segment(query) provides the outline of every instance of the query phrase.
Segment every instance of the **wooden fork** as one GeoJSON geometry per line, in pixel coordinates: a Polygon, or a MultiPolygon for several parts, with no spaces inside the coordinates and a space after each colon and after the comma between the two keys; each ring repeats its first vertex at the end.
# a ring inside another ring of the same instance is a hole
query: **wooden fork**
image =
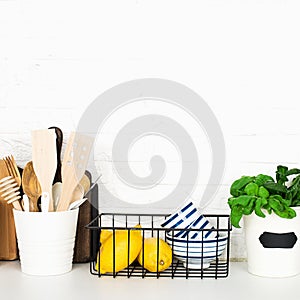
{"type": "Polygon", "coordinates": [[[21,198],[19,187],[14,177],[10,176],[7,176],[0,180],[0,194],[3,199],[9,204],[13,203],[14,208],[18,210],[23,210],[19,201],[21,198]]]}
{"type": "Polygon", "coordinates": [[[11,156],[6,157],[3,159],[6,165],[8,171],[11,176],[14,177],[19,187],[21,186],[21,176],[17,166],[14,158],[12,154],[11,156]]]}

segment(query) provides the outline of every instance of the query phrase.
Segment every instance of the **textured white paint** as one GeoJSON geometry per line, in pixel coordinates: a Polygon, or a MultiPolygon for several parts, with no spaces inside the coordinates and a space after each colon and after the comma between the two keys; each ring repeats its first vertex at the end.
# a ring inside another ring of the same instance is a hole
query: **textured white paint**
{"type": "MultiPolygon", "coordinates": [[[[291,166],[299,166],[300,156],[299,146],[300,134],[299,117],[300,83],[299,4],[297,0],[231,1],[191,1],[157,0],[65,1],[10,0],[0,2],[0,155],[14,154],[21,167],[31,158],[30,130],[56,125],[62,128],[66,134],[75,129],[78,121],[85,108],[103,91],[121,82],[137,78],[152,77],[171,79],[187,85],[204,98],[216,114],[224,133],[227,152],[227,164],[222,184],[208,211],[229,213],[226,204],[230,182],[243,174],[274,173],[277,164],[282,163],[291,166]]],[[[242,230],[234,230],[232,257],[245,257],[242,230]]],[[[107,156],[99,153],[99,165],[107,160],[107,156]]],[[[104,180],[112,182],[107,172],[104,180]]],[[[205,186],[205,182],[199,182],[199,187],[205,186]]],[[[197,132],[193,134],[197,140],[197,132]]]]}

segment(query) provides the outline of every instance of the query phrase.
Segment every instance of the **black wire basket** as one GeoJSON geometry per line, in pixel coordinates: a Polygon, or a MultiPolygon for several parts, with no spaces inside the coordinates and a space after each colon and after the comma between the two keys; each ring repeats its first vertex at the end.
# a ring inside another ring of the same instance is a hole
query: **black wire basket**
{"type": "Polygon", "coordinates": [[[175,278],[179,277],[186,278],[227,278],[229,273],[230,234],[232,229],[229,216],[227,215],[208,214],[204,215],[213,225],[212,229],[178,229],[162,228],[160,225],[169,215],[157,214],[131,214],[109,213],[101,213],[85,227],[93,231],[92,237],[92,259],[90,263],[90,273],[99,277],[105,276],[120,277],[137,277],[146,278],[153,277],[157,278],[164,277],[175,278]],[[198,245],[202,245],[202,249],[197,246],[196,250],[200,253],[197,257],[197,267],[192,263],[195,259],[195,248],[193,248],[193,240],[189,237],[196,232],[202,235],[202,240],[208,230],[215,232],[214,244],[210,256],[205,255],[203,251],[203,243],[198,245]],[[100,240],[101,236],[106,230],[111,236],[111,261],[112,271],[104,273],[100,272],[101,267],[100,250],[101,244],[100,240]],[[155,271],[146,269],[144,253],[145,239],[153,237],[157,241],[156,250],[156,257],[155,261],[156,265],[155,271]],[[159,266],[160,252],[160,245],[159,240],[166,241],[172,250],[170,261],[170,266],[161,272],[159,266]],[[130,237],[137,231],[140,231],[143,257],[139,261],[135,260],[131,262],[131,251],[133,247],[130,237]],[[116,254],[119,250],[117,248],[117,235],[122,232],[126,237],[126,249],[122,250],[123,261],[127,262],[125,267],[119,271],[117,268],[117,259],[116,254]],[[185,231],[184,235],[186,240],[179,242],[184,243],[185,254],[184,257],[179,256],[177,251],[182,244],[177,244],[176,233],[179,231],[185,231]],[[133,226],[140,223],[140,227],[133,226]]]}

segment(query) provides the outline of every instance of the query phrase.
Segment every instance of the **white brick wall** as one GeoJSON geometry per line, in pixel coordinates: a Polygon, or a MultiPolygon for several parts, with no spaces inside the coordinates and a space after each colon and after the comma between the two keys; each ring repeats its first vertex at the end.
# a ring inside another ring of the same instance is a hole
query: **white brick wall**
{"type": "MultiPolygon", "coordinates": [[[[226,202],[229,184],[240,175],[273,172],[278,163],[299,166],[300,158],[299,142],[300,138],[299,113],[300,51],[299,36],[300,20],[298,16],[300,5],[297,0],[231,1],[160,1],[124,0],[114,1],[75,1],[0,0],[0,156],[13,153],[21,167],[31,158],[30,130],[55,125],[60,127],[67,133],[75,128],[80,116],[84,110],[100,93],[121,82],[137,78],[152,77],[171,79],[187,85],[204,98],[216,114],[224,133],[227,151],[227,165],[221,188],[208,210],[215,212],[228,212],[226,202]]],[[[242,230],[234,232],[232,256],[240,258],[245,256],[242,230]]]]}

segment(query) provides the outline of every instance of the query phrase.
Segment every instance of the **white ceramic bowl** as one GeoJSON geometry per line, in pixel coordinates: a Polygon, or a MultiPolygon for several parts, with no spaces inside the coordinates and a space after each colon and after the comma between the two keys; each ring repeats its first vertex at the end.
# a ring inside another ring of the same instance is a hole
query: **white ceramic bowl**
{"type": "Polygon", "coordinates": [[[227,245],[228,236],[220,236],[216,238],[211,239],[199,240],[192,240],[185,238],[180,238],[172,236],[173,235],[167,232],[166,239],[167,243],[169,244],[173,251],[174,255],[178,260],[182,261],[186,268],[195,269],[208,268],[211,262],[215,260],[219,256],[221,256],[227,245]]]}
{"type": "Polygon", "coordinates": [[[202,240],[198,239],[188,239],[186,236],[185,238],[179,237],[175,237],[175,231],[173,237],[173,232],[168,232],[166,235],[166,241],[173,246],[177,247],[190,248],[214,248],[218,246],[219,247],[223,245],[226,245],[228,239],[227,235],[219,235],[219,237],[211,238],[202,240]]]}

